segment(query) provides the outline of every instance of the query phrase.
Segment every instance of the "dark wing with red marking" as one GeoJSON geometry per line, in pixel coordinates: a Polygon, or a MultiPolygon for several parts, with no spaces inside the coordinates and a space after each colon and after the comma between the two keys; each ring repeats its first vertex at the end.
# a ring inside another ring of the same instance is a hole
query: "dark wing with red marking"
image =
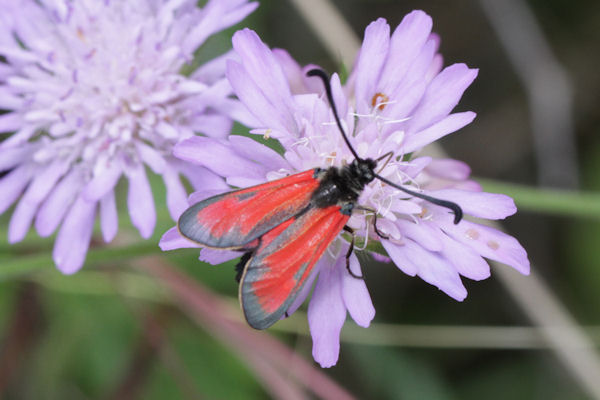
{"type": "Polygon", "coordinates": [[[246,266],[240,287],[240,298],[246,319],[251,326],[257,329],[266,329],[281,318],[298,295],[316,263],[330,244],[344,227],[350,216],[341,213],[340,206],[335,205],[325,208],[311,208],[302,214],[279,225],[260,239],[260,244],[246,266]]]}
{"type": "Polygon", "coordinates": [[[309,170],[304,172],[296,174],[277,180],[248,188],[230,192],[206,199],[190,207],[183,213],[178,222],[178,228],[182,235],[202,245],[210,247],[235,249],[253,246],[253,241],[299,213],[309,205],[312,194],[319,185],[319,181],[316,177],[316,170],[309,170]]]}

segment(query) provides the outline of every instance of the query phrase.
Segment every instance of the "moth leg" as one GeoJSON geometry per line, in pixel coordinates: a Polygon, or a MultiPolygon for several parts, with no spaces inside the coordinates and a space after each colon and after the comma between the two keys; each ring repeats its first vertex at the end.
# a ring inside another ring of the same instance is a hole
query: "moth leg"
{"type": "Polygon", "coordinates": [[[383,165],[381,167],[377,173],[381,173],[381,172],[387,165],[391,159],[394,154],[391,150],[390,152],[388,152],[383,155],[376,160],[378,162],[385,158],[387,158],[387,159],[383,165]]]}
{"type": "Polygon", "coordinates": [[[354,247],[355,241],[355,237],[354,230],[348,226],[344,226],[344,228],[343,229],[351,235],[351,239],[349,248],[346,254],[346,268],[349,274],[354,278],[359,279],[363,279],[364,281],[364,277],[362,276],[357,275],[351,270],[350,265],[350,258],[352,254],[354,247]]]}
{"type": "Polygon", "coordinates": [[[380,232],[377,226],[377,211],[371,208],[362,206],[357,206],[357,209],[364,211],[372,212],[374,217],[374,222],[373,220],[374,226],[374,230],[375,232],[380,238],[385,239],[389,239],[389,236],[386,235],[380,232]]]}

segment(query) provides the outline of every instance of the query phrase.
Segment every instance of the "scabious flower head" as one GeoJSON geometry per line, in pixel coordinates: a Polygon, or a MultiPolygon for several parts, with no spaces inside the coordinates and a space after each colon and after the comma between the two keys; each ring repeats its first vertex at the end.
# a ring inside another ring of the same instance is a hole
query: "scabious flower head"
{"type": "Polygon", "coordinates": [[[188,76],[181,75],[181,67],[193,60],[193,53],[210,35],[240,21],[258,5],[244,0],[209,0],[203,8],[198,8],[195,0],[112,1],[84,0],[0,0],[0,110],[7,111],[0,116],[0,133],[6,135],[0,144],[0,170],[6,173],[0,180],[0,213],[4,212],[23,194],[10,221],[9,242],[17,242],[23,239],[33,221],[40,236],[49,236],[60,226],[53,253],[55,263],[63,273],[73,273],[83,265],[98,208],[104,241],[110,242],[118,231],[114,189],[121,176],[125,176],[129,182],[128,205],[132,222],[145,239],[153,233],[156,217],[152,194],[144,166],[162,176],[167,188],[167,204],[172,217],[176,219],[187,204],[186,193],[179,178],[180,173],[188,176],[193,183],[218,186],[221,178],[207,171],[201,171],[171,157],[173,144],[198,132],[214,136],[227,135],[231,126],[230,118],[223,113],[235,114],[239,106],[229,97],[231,89],[224,76],[225,60],[224,56],[207,63],[188,76]]]}
{"type": "MultiPolygon", "coordinates": [[[[428,144],[469,124],[476,117],[473,112],[451,113],[466,89],[476,77],[477,71],[460,63],[442,69],[442,58],[437,52],[440,39],[431,32],[432,20],[422,11],[414,11],[405,17],[392,34],[386,20],[378,19],[366,28],[363,44],[347,83],[343,86],[335,73],[331,79],[334,98],[346,132],[350,132],[350,141],[361,158],[377,159],[390,151],[395,155],[387,161],[381,160],[378,173],[389,180],[427,195],[459,204],[467,215],[485,219],[501,219],[517,211],[511,198],[503,195],[484,193],[478,185],[469,179],[470,168],[459,161],[419,156],[419,151],[428,144]]],[[[305,74],[310,67],[301,68],[285,51],[269,49],[254,32],[247,29],[234,34],[233,44],[240,61],[228,61],[227,75],[236,94],[257,119],[252,132],[278,140],[286,151],[282,156],[250,139],[233,135],[227,139],[191,138],[176,146],[175,153],[178,157],[207,167],[235,186],[247,186],[317,167],[343,166],[353,161],[353,156],[340,135],[320,81],[305,74]],[[211,157],[218,149],[220,157],[211,157]]],[[[505,263],[525,274],[530,270],[526,252],[515,239],[494,229],[466,220],[455,225],[448,209],[409,195],[376,179],[365,188],[357,203],[377,211],[377,229],[388,238],[376,236],[371,212],[355,212],[347,224],[357,232],[359,248],[370,241],[379,240],[396,266],[410,276],[418,276],[459,301],[467,296],[460,275],[477,281],[490,275],[489,266],[483,257],[505,263]]],[[[339,353],[339,335],[348,312],[359,326],[368,326],[375,313],[364,281],[351,276],[346,269],[345,256],[349,243],[340,235],[317,264],[308,283],[288,313],[293,312],[305,299],[316,280],[308,310],[308,319],[313,340],[313,357],[324,367],[335,365],[339,353]]],[[[214,262],[237,256],[233,252],[215,254],[215,250],[201,249],[201,259],[214,262]]],[[[162,246],[168,248],[183,246],[183,242],[172,229],[163,237],[162,246]]],[[[353,254],[350,259],[350,268],[355,275],[361,275],[359,259],[353,254]]],[[[213,193],[204,192],[194,195],[192,203],[213,193]]]]}

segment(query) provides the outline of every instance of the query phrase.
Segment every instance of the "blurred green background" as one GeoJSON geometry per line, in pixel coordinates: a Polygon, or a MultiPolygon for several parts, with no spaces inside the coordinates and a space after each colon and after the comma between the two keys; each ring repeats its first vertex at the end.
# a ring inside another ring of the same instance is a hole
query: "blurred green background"
{"type": "MultiPolygon", "coordinates": [[[[162,255],[155,243],[172,224],[165,209],[163,185],[155,178],[154,185],[159,218],[155,234],[149,242],[141,242],[123,211],[119,239],[107,249],[98,236],[81,273],[63,277],[50,262],[53,239],[40,239],[32,232],[22,244],[9,246],[5,237],[11,210],[0,218],[0,397],[10,399],[196,399],[259,399],[277,396],[275,376],[289,378],[288,385],[309,399],[333,393],[321,379],[331,379],[357,398],[400,399],[584,399],[590,396],[538,336],[514,349],[502,340],[485,348],[470,345],[482,335],[466,328],[482,326],[503,327],[526,327],[532,324],[495,276],[482,282],[464,281],[470,295],[460,304],[419,279],[409,278],[392,265],[371,263],[362,268],[377,312],[373,327],[364,331],[348,320],[344,328],[339,363],[318,377],[295,362],[263,366],[256,356],[277,357],[279,350],[260,346],[244,325],[219,325],[218,316],[241,320],[232,262],[218,267],[198,263],[196,250],[181,250],[162,255]],[[139,256],[158,255],[160,262],[185,273],[184,282],[202,285],[198,299],[217,306],[204,310],[171,294],[156,278],[158,269],[145,269],[157,260],[139,256]],[[444,342],[442,326],[456,327],[459,339],[452,343],[444,342]],[[320,394],[305,388],[311,384],[324,388],[320,394]]],[[[535,186],[540,182],[539,159],[545,155],[534,145],[530,97],[524,84],[483,7],[484,1],[405,0],[338,0],[333,2],[360,38],[368,22],[384,16],[394,28],[409,11],[419,8],[433,16],[435,30],[441,37],[445,65],[461,61],[481,71],[457,108],[479,113],[475,122],[441,142],[451,156],[471,164],[474,176],[535,186]]],[[[566,73],[572,92],[572,120],[577,153],[574,159],[579,177],[552,185],[600,192],[600,75],[596,66],[600,65],[600,3],[596,1],[526,0],[553,54],[566,73]]],[[[600,263],[598,215],[572,217],[535,211],[535,201],[503,224],[525,246],[536,271],[594,340],[600,340],[600,263]]],[[[260,8],[242,24],[256,30],[270,46],[286,48],[301,64],[316,63],[331,71],[339,69],[339,61],[331,57],[290,1],[262,1],[260,8]]],[[[258,335],[275,337],[319,371],[312,359],[305,314],[300,313],[258,335]]],[[[230,47],[231,29],[211,38],[198,54],[198,60],[208,59],[230,47]]]]}

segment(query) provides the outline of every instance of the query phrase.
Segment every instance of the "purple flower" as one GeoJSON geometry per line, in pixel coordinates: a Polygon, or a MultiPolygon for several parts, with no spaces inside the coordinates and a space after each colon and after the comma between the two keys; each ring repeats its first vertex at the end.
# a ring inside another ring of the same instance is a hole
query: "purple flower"
{"type": "Polygon", "coordinates": [[[145,167],[162,176],[167,189],[167,205],[174,220],[187,207],[187,194],[180,180],[180,173],[198,187],[224,187],[221,178],[209,171],[188,165],[170,156],[174,144],[199,132],[221,138],[230,133],[230,117],[245,113],[237,101],[229,98],[231,88],[224,76],[226,54],[202,66],[189,76],[181,75],[181,68],[193,59],[193,52],[211,35],[238,22],[255,9],[258,4],[240,0],[209,0],[203,8],[196,7],[197,0],[118,1],[0,0],[0,57],[0,109],[8,111],[0,116],[0,133],[6,136],[0,144],[0,170],[6,173],[0,180],[0,214],[19,199],[10,221],[9,242],[22,241],[33,222],[40,236],[49,236],[59,228],[52,257],[63,273],[74,273],[83,265],[97,213],[104,240],[109,243],[115,236],[118,226],[114,187],[123,175],[129,184],[127,200],[131,221],[145,239],[153,233],[156,218],[154,203],[145,167]]]}
{"type": "MultiPolygon", "coordinates": [[[[378,173],[391,181],[430,196],[459,203],[466,215],[484,219],[502,219],[516,212],[513,200],[504,195],[484,193],[476,183],[469,180],[470,170],[467,165],[455,160],[438,160],[419,155],[419,151],[428,144],[469,124],[476,117],[473,112],[451,113],[466,89],[476,77],[477,71],[460,63],[442,69],[442,58],[437,52],[440,39],[431,33],[432,19],[420,10],[407,15],[391,35],[389,26],[384,19],[378,19],[367,27],[363,44],[347,83],[343,86],[335,73],[331,79],[334,98],[346,132],[351,132],[350,140],[360,157],[376,159],[389,152],[395,153],[378,173]]],[[[320,80],[306,77],[308,67],[302,68],[285,51],[269,49],[253,31],[246,29],[234,34],[233,45],[240,60],[227,62],[227,76],[236,94],[258,121],[251,132],[278,140],[285,150],[283,156],[249,139],[236,136],[225,138],[191,138],[175,146],[174,154],[183,159],[208,168],[234,186],[245,187],[317,167],[340,166],[351,162],[353,157],[338,131],[320,80]]],[[[357,250],[365,249],[369,241],[379,240],[392,261],[406,274],[419,277],[461,302],[467,295],[460,276],[476,280],[488,278],[491,271],[484,257],[507,264],[526,275],[530,270],[526,253],[516,239],[492,228],[465,219],[456,225],[447,209],[406,194],[376,179],[364,189],[358,204],[377,210],[377,229],[389,238],[383,239],[374,233],[372,212],[356,212],[347,223],[357,232],[357,250]]],[[[375,313],[364,281],[351,276],[346,269],[345,256],[349,243],[340,235],[317,264],[311,278],[288,313],[293,312],[305,299],[316,280],[308,309],[308,319],[313,340],[313,357],[325,368],[337,363],[339,351],[339,335],[348,312],[358,325],[368,327],[375,313]]],[[[201,259],[217,262],[236,257],[240,253],[201,249],[201,259]]],[[[163,236],[162,248],[174,248],[185,244],[174,229],[163,236]]],[[[354,275],[361,275],[359,259],[353,254],[349,265],[354,275]]],[[[192,203],[213,194],[206,191],[191,198],[192,203]]]]}

